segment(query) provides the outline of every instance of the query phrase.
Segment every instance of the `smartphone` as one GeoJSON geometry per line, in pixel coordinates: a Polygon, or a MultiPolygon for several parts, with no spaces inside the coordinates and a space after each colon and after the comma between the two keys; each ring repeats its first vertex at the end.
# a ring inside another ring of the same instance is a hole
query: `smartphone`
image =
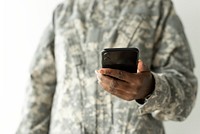
{"type": "Polygon", "coordinates": [[[109,68],[121,70],[126,71],[132,73],[137,73],[137,66],[138,62],[139,50],[136,48],[106,48],[101,52],[102,60],[102,68],[109,68]]]}

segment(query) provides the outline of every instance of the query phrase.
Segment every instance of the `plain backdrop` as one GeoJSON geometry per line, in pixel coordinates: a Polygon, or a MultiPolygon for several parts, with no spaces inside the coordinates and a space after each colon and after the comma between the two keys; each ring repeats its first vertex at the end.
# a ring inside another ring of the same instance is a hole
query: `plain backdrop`
{"type": "MultiPolygon", "coordinates": [[[[61,0],[8,0],[4,1],[0,0],[0,10],[1,14],[0,23],[0,41],[1,39],[0,48],[0,134],[14,134],[19,124],[19,121],[24,98],[29,66],[34,53],[37,46],[40,38],[44,29],[51,20],[52,11],[61,0]]],[[[185,31],[187,35],[195,60],[196,64],[195,73],[200,81],[200,37],[200,0],[174,0],[175,7],[185,27],[185,31]]],[[[195,106],[192,112],[185,122],[175,122],[169,121],[165,122],[166,132],[168,134],[200,134],[200,93],[198,93],[198,98],[195,106]]]]}

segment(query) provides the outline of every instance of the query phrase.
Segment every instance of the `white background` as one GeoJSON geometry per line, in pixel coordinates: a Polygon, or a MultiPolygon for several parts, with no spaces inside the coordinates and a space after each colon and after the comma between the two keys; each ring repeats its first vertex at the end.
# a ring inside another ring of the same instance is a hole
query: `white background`
{"type": "MultiPolygon", "coordinates": [[[[0,13],[2,14],[0,18],[0,61],[0,129],[0,134],[14,134],[19,123],[20,116],[21,110],[23,103],[29,66],[34,53],[37,46],[42,33],[44,29],[50,21],[51,19],[52,12],[55,7],[61,0],[8,0],[4,1],[0,0],[0,13]]],[[[186,33],[190,43],[191,47],[196,63],[196,67],[195,72],[199,80],[200,80],[200,36],[200,1],[196,0],[174,0],[175,7],[184,24],[186,33]]],[[[166,130],[167,134],[198,134],[200,131],[200,93],[198,93],[198,97],[196,105],[191,114],[186,121],[182,122],[175,122],[169,121],[165,123],[166,130]]]]}

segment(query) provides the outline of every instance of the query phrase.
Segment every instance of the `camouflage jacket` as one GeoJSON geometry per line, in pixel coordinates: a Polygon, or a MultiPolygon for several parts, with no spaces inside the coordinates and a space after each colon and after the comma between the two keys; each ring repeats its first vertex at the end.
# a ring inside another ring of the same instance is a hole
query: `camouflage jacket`
{"type": "Polygon", "coordinates": [[[41,40],[30,69],[30,79],[26,94],[26,104],[24,108],[22,121],[16,134],[115,134],[164,134],[163,120],[183,121],[189,114],[194,106],[197,90],[197,80],[193,73],[194,64],[191,52],[180,21],[174,10],[173,3],[169,0],[67,0],[57,6],[54,11],[52,21],[45,32],[41,40]],[[105,48],[111,48],[124,47],[137,47],[140,51],[140,59],[144,61],[150,68],[155,79],[155,89],[151,96],[146,100],[144,104],[140,104],[135,101],[126,101],[118,98],[104,91],[98,84],[94,70],[101,68],[101,58],[99,53],[105,48]]]}

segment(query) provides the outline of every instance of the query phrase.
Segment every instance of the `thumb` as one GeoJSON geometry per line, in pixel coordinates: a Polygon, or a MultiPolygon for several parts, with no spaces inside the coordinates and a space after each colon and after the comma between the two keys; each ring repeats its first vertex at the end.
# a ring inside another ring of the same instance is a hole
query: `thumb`
{"type": "Polygon", "coordinates": [[[143,72],[150,71],[150,70],[147,65],[146,66],[142,60],[138,60],[138,68],[137,72],[139,73],[143,72]]]}

